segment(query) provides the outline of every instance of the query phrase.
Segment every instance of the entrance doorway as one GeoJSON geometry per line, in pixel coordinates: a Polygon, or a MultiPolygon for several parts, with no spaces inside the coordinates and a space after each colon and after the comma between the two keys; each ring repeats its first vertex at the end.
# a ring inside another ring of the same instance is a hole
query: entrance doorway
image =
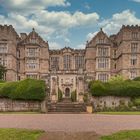
{"type": "Polygon", "coordinates": [[[68,98],[70,97],[70,90],[71,89],[67,88],[65,90],[65,97],[68,98]]]}

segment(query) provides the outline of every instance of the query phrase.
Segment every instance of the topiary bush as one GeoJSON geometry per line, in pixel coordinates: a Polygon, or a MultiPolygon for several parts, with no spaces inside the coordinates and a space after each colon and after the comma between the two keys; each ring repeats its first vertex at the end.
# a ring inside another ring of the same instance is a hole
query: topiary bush
{"type": "Polygon", "coordinates": [[[71,98],[72,102],[76,102],[77,98],[76,90],[71,93],[71,98]]]}
{"type": "Polygon", "coordinates": [[[58,101],[62,101],[63,95],[62,91],[59,89],[58,90],[58,101]]]}
{"type": "Polygon", "coordinates": [[[83,98],[84,102],[87,103],[88,101],[88,93],[84,93],[83,98]]]}
{"type": "Polygon", "coordinates": [[[40,100],[40,101],[45,99],[46,95],[46,86],[45,81],[32,79],[27,79],[22,81],[16,82],[9,82],[5,83],[1,86],[0,87],[0,97],[10,98],[11,99],[28,100],[40,100]]]}

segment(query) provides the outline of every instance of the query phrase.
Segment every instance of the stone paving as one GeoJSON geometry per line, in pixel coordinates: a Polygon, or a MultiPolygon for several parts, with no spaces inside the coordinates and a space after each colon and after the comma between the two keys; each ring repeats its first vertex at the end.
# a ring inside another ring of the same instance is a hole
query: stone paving
{"type": "Polygon", "coordinates": [[[140,129],[140,115],[107,115],[87,114],[1,114],[0,117],[0,128],[19,128],[38,129],[44,130],[47,132],[56,132],[60,131],[67,132],[95,132],[100,135],[104,135],[119,131],[119,130],[123,130],[140,129]]]}

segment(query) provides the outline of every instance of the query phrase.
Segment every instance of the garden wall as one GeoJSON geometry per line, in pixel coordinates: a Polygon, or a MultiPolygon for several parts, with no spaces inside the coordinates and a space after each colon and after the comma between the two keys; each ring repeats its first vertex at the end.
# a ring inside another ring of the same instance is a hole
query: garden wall
{"type": "Polygon", "coordinates": [[[4,98],[0,98],[0,109],[1,113],[3,111],[41,111],[41,102],[39,101],[29,101],[15,100],[8,99],[4,98]]]}
{"type": "Polygon", "coordinates": [[[112,109],[117,107],[124,106],[128,106],[129,101],[130,103],[131,98],[129,97],[123,97],[109,96],[104,96],[102,97],[93,97],[93,105],[95,110],[101,110],[107,108],[112,108],[112,109]]]}

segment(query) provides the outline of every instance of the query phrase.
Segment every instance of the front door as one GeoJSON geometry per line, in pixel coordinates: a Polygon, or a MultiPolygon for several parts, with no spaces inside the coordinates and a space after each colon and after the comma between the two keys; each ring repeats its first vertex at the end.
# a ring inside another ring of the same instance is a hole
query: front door
{"type": "Polygon", "coordinates": [[[65,97],[68,98],[70,97],[70,90],[71,89],[67,88],[65,90],[65,97]]]}

